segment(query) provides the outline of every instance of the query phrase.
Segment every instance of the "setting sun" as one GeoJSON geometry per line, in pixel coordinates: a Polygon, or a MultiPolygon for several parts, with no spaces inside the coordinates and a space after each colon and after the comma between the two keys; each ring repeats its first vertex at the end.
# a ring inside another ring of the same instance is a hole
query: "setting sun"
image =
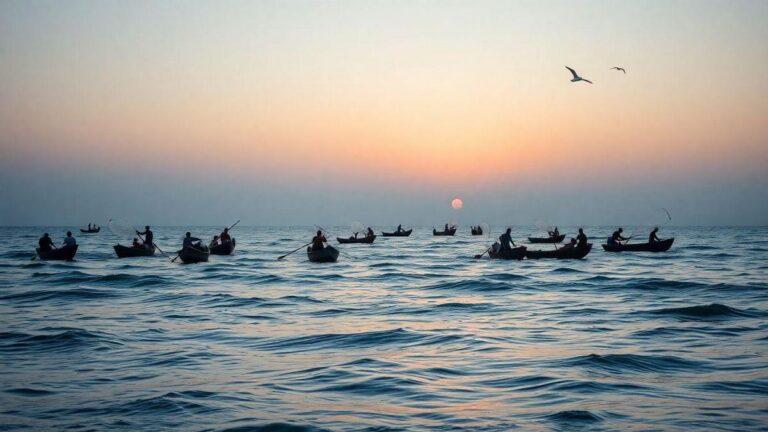
{"type": "Polygon", "coordinates": [[[456,198],[452,200],[451,205],[453,209],[461,209],[463,206],[463,202],[461,199],[457,198],[456,198]]]}

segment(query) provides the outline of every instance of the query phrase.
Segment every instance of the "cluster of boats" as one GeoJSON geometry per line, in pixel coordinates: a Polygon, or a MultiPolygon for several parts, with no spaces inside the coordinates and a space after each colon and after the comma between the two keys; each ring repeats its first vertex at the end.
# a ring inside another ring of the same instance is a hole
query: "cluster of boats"
{"type": "MultiPolygon", "coordinates": [[[[573,240],[569,243],[558,247],[565,239],[566,235],[555,231],[544,237],[527,237],[530,244],[553,244],[553,250],[531,250],[526,246],[504,247],[497,241],[482,254],[474,256],[479,259],[487,252],[491,259],[515,260],[530,259],[583,259],[591,252],[593,244],[585,242],[578,244],[573,240]]],[[[205,245],[198,239],[191,238],[188,232],[186,240],[195,239],[196,243],[186,242],[171,261],[179,259],[184,263],[207,262],[210,255],[233,255],[236,245],[236,239],[227,237],[225,241],[217,241],[218,235],[210,245],[205,245]]],[[[629,243],[629,238],[622,242],[610,240],[601,246],[605,252],[665,252],[671,248],[674,238],[643,243],[629,243]]],[[[134,246],[114,245],[113,249],[118,258],[145,257],[154,256],[157,250],[170,259],[153,241],[143,244],[134,242],[134,246]]],[[[37,256],[42,260],[73,260],[78,250],[78,245],[70,244],[62,247],[43,250],[37,247],[37,256]]],[[[339,250],[330,245],[314,246],[307,247],[308,260],[312,262],[336,262],[340,254],[339,250]]],[[[369,227],[367,234],[361,237],[353,236],[348,238],[336,237],[339,244],[372,244],[377,237],[369,227]]],[[[409,237],[414,229],[403,230],[399,225],[397,231],[380,233],[384,237],[409,237]]],[[[457,230],[457,226],[447,227],[443,231],[433,230],[433,236],[454,236],[457,230]]],[[[478,235],[475,228],[483,229],[479,227],[472,227],[472,235],[478,235]]],[[[278,258],[282,259],[300,249],[302,247],[278,258]]],[[[100,229],[82,232],[97,233],[100,229]]]]}

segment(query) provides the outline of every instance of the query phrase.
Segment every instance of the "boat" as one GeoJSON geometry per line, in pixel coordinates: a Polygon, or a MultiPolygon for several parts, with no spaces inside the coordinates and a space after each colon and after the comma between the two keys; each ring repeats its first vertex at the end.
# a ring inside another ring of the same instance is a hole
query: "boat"
{"type": "Polygon", "coordinates": [[[96,233],[100,232],[101,228],[102,227],[97,227],[99,228],[91,229],[86,229],[80,228],[80,232],[83,233],[96,233]]]}
{"type": "Polygon", "coordinates": [[[602,246],[605,251],[610,252],[664,252],[670,249],[674,241],[674,237],[660,241],[651,243],[618,244],[603,244],[602,246]]]}
{"type": "Polygon", "coordinates": [[[482,228],[480,227],[474,228],[474,226],[471,230],[471,235],[476,236],[483,235],[484,233],[482,228]]]}
{"type": "Polygon", "coordinates": [[[178,255],[182,262],[186,264],[202,262],[207,262],[209,258],[210,252],[209,247],[202,245],[199,247],[185,247],[178,251],[178,255]]]}
{"type": "Polygon", "coordinates": [[[321,263],[332,262],[336,262],[338,258],[340,252],[332,246],[328,245],[322,249],[316,250],[312,250],[311,246],[307,248],[307,252],[309,261],[314,262],[321,263]]]}
{"type": "Polygon", "coordinates": [[[233,237],[233,240],[220,243],[210,248],[210,254],[217,255],[232,255],[234,251],[236,245],[236,241],[233,237]]]}
{"type": "Polygon", "coordinates": [[[548,258],[555,259],[582,259],[592,250],[592,244],[590,243],[584,247],[562,248],[555,250],[526,250],[526,259],[544,259],[548,258]]]}
{"type": "Polygon", "coordinates": [[[60,248],[47,250],[48,251],[41,251],[40,248],[36,248],[37,256],[42,260],[53,260],[72,261],[78,249],[78,245],[73,246],[65,246],[60,248]]]}
{"type": "Polygon", "coordinates": [[[436,231],[433,227],[433,235],[436,236],[454,236],[458,228],[454,227],[452,228],[451,228],[446,231],[436,231]]]}
{"type": "Polygon", "coordinates": [[[385,237],[408,237],[412,233],[412,229],[408,229],[410,230],[405,230],[398,232],[397,231],[393,232],[382,232],[381,235],[385,237]]]}
{"type": "Polygon", "coordinates": [[[528,237],[528,241],[531,243],[562,243],[565,237],[565,234],[560,234],[560,235],[552,237],[552,236],[544,238],[534,237],[528,237]]]}
{"type": "Polygon", "coordinates": [[[506,251],[498,252],[498,243],[494,243],[494,244],[488,252],[491,259],[517,260],[521,260],[525,257],[527,248],[525,246],[515,247],[506,251]]]}
{"type": "Polygon", "coordinates": [[[115,252],[118,258],[138,257],[142,257],[153,256],[155,252],[155,248],[135,247],[130,247],[121,245],[117,245],[113,246],[115,252]]]}
{"type": "Polygon", "coordinates": [[[368,244],[373,243],[377,236],[373,235],[374,236],[368,236],[356,238],[352,237],[348,238],[337,237],[337,241],[341,244],[361,243],[368,244]]]}

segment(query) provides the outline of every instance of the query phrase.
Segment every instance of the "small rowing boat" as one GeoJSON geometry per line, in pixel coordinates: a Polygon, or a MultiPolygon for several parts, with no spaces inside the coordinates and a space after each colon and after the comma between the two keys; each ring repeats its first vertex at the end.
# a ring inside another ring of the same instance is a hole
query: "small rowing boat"
{"type": "Polygon", "coordinates": [[[454,236],[458,228],[454,227],[452,228],[451,228],[446,231],[436,231],[433,227],[433,235],[436,236],[454,236]]]}
{"type": "Polygon", "coordinates": [[[60,248],[43,251],[39,248],[36,248],[37,256],[42,260],[51,260],[72,261],[78,249],[78,245],[73,246],[65,246],[60,248]]]}
{"type": "Polygon", "coordinates": [[[669,239],[663,240],[657,242],[647,243],[621,244],[603,244],[602,246],[605,251],[610,252],[664,252],[670,249],[674,241],[674,237],[669,239]]]}
{"type": "Polygon", "coordinates": [[[321,263],[332,262],[336,262],[338,258],[340,252],[336,249],[329,245],[322,249],[316,250],[312,250],[311,246],[307,248],[307,252],[309,261],[314,262],[321,263]]]}
{"type": "Polygon", "coordinates": [[[100,232],[101,228],[102,227],[97,227],[99,228],[91,229],[86,229],[80,228],[80,232],[83,233],[96,233],[100,232]]]}
{"type": "Polygon", "coordinates": [[[498,243],[495,243],[496,248],[493,247],[488,251],[490,258],[494,259],[515,260],[522,260],[525,256],[527,248],[525,246],[515,247],[511,249],[500,251],[498,249],[498,243]]]}
{"type": "Polygon", "coordinates": [[[186,264],[202,262],[207,262],[209,258],[210,252],[209,247],[202,245],[199,247],[185,247],[178,251],[178,255],[182,262],[186,264]]]}
{"type": "Polygon", "coordinates": [[[117,245],[113,246],[115,252],[118,258],[140,257],[144,257],[153,256],[155,252],[155,248],[135,247],[130,247],[121,245],[117,245]]]}
{"type": "Polygon", "coordinates": [[[412,233],[412,229],[408,229],[410,230],[405,230],[398,232],[399,231],[389,232],[381,232],[382,236],[387,237],[408,237],[412,233]]]}
{"type": "Polygon", "coordinates": [[[373,243],[377,236],[373,235],[374,236],[370,236],[355,238],[354,237],[346,238],[337,237],[337,241],[341,244],[345,244],[360,243],[369,244],[373,243]]]}
{"type": "Polygon", "coordinates": [[[218,244],[210,248],[210,254],[217,255],[233,255],[236,244],[236,240],[234,238],[230,241],[226,241],[218,244]]]}
{"type": "Polygon", "coordinates": [[[591,250],[593,244],[588,244],[584,247],[566,247],[555,250],[526,250],[526,258],[531,259],[583,259],[591,250]]]}

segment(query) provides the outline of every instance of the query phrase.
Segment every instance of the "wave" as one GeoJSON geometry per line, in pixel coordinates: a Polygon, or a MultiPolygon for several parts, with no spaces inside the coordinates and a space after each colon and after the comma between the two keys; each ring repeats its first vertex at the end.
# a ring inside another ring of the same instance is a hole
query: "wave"
{"type": "Polygon", "coordinates": [[[0,300],[8,300],[22,303],[27,302],[40,302],[54,300],[74,300],[79,301],[121,297],[117,292],[109,290],[86,288],[77,288],[75,289],[53,290],[40,290],[28,291],[20,293],[11,294],[0,297],[0,300]]]}
{"type": "Polygon", "coordinates": [[[330,432],[330,430],[318,428],[313,426],[305,425],[299,425],[291,423],[276,422],[274,423],[269,423],[258,425],[244,425],[231,428],[221,429],[220,432],[330,432]]]}
{"type": "Polygon", "coordinates": [[[700,361],[696,361],[673,356],[663,356],[628,354],[611,354],[605,355],[591,354],[586,356],[573,357],[560,362],[563,366],[574,367],[583,367],[588,369],[604,371],[617,374],[630,372],[641,373],[706,372],[710,369],[708,364],[700,361]]]}
{"type": "Polygon", "coordinates": [[[587,410],[567,410],[544,416],[550,420],[560,422],[598,422],[604,419],[600,416],[587,410]]]}
{"type": "Polygon", "coordinates": [[[6,393],[18,396],[31,397],[42,397],[46,396],[55,395],[56,392],[38,389],[28,388],[12,388],[3,391],[6,393]]]}
{"type": "Polygon", "coordinates": [[[463,339],[460,335],[424,334],[405,330],[401,328],[391,330],[341,334],[334,333],[276,339],[270,339],[264,342],[257,343],[256,347],[271,350],[283,350],[293,352],[300,352],[304,351],[347,348],[354,349],[395,345],[402,347],[407,346],[421,346],[448,343],[463,339]]]}
{"type": "Polygon", "coordinates": [[[96,333],[81,329],[68,329],[63,332],[34,335],[22,333],[12,333],[8,332],[0,333],[0,350],[9,354],[16,354],[25,355],[31,352],[69,352],[90,349],[97,351],[109,350],[122,345],[115,337],[102,332],[96,333]]]}
{"type": "Polygon", "coordinates": [[[669,316],[684,319],[697,319],[701,320],[740,317],[757,318],[766,314],[755,311],[742,310],[721,304],[714,303],[709,305],[702,305],[674,308],[667,308],[642,312],[650,315],[669,316]]]}
{"type": "Polygon", "coordinates": [[[83,284],[88,283],[95,284],[124,285],[130,287],[142,287],[166,285],[170,285],[173,281],[173,279],[155,275],[136,275],[124,273],[119,273],[104,275],[94,275],[79,271],[70,271],[65,273],[57,272],[58,273],[36,272],[31,275],[35,278],[45,279],[46,283],[50,283],[58,285],[83,284]]]}
{"type": "Polygon", "coordinates": [[[717,392],[724,393],[731,395],[735,394],[748,395],[752,395],[764,397],[768,392],[768,379],[766,378],[747,381],[718,381],[696,384],[692,386],[696,390],[717,392]]]}
{"type": "Polygon", "coordinates": [[[420,288],[429,290],[433,289],[450,290],[479,291],[479,292],[500,291],[505,291],[514,289],[514,286],[503,282],[480,281],[474,280],[460,280],[462,281],[444,282],[423,286],[420,288]]]}

